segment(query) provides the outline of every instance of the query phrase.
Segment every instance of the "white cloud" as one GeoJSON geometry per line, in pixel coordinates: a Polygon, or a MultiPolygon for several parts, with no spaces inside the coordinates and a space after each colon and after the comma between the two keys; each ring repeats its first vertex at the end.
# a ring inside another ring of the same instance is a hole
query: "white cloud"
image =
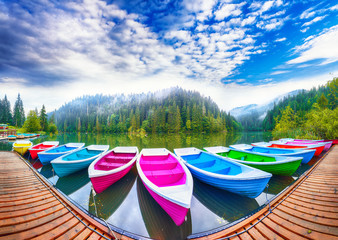
{"type": "Polygon", "coordinates": [[[300,56],[289,61],[286,63],[291,64],[304,63],[308,61],[319,59],[325,59],[325,64],[333,62],[338,61],[338,50],[337,46],[338,32],[338,26],[334,26],[329,29],[325,30],[317,36],[310,38],[302,45],[295,48],[295,52],[300,54],[300,56]]]}
{"type": "Polygon", "coordinates": [[[302,27],[305,27],[317,22],[318,22],[324,19],[326,16],[321,16],[317,17],[310,21],[303,24],[302,27]]]}
{"type": "Polygon", "coordinates": [[[270,74],[271,75],[277,75],[291,72],[286,70],[281,70],[279,71],[275,71],[270,74]]]}
{"type": "Polygon", "coordinates": [[[215,15],[215,19],[218,20],[222,20],[230,16],[238,16],[242,13],[241,8],[244,4],[226,4],[228,3],[224,4],[214,13],[215,15]]]}
{"type": "Polygon", "coordinates": [[[284,36],[283,38],[279,38],[274,41],[276,42],[282,42],[286,40],[286,38],[284,36]]]}

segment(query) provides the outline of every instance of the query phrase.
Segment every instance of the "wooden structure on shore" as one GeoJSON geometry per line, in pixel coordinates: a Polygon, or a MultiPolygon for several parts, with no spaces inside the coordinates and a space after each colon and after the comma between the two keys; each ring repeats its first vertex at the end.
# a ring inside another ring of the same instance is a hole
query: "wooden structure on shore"
{"type": "Polygon", "coordinates": [[[119,239],[130,239],[115,232],[112,234],[107,227],[88,215],[68,200],[38,174],[26,161],[22,159],[14,152],[0,152],[0,240],[4,239],[8,240],[29,239],[54,239],[58,238],[63,239],[115,239],[114,235],[119,239]]]}
{"type": "Polygon", "coordinates": [[[265,207],[256,213],[240,222],[222,231],[203,237],[192,236],[188,239],[199,239],[203,240],[216,239],[231,239],[235,240],[248,239],[338,239],[338,146],[336,145],[323,157],[307,172],[285,191],[272,201],[269,206],[265,207]]]}

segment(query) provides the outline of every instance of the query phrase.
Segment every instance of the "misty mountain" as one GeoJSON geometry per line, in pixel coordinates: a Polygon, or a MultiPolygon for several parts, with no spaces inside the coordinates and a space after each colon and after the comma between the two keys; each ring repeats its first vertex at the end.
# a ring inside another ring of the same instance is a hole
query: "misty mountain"
{"type": "Polygon", "coordinates": [[[301,92],[306,90],[296,90],[279,96],[267,103],[263,104],[250,104],[245,106],[239,107],[232,109],[229,113],[236,118],[237,121],[240,122],[244,130],[251,131],[257,131],[262,130],[262,122],[264,119],[268,111],[270,110],[277,104],[284,99],[291,96],[294,96],[301,92]]]}
{"type": "Polygon", "coordinates": [[[259,119],[263,120],[268,110],[272,109],[273,106],[282,100],[286,97],[297,95],[299,93],[304,90],[295,90],[288,93],[279,96],[275,98],[267,103],[263,104],[251,104],[235,108],[231,110],[230,109],[230,114],[236,118],[236,119],[240,119],[243,116],[247,115],[258,114],[259,115],[259,119]]]}

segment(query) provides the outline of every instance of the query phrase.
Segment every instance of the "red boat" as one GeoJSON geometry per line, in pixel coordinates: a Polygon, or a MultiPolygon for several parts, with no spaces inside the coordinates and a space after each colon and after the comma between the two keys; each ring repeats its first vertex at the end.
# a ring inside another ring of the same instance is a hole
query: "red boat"
{"type": "Polygon", "coordinates": [[[306,150],[315,149],[316,151],[314,155],[317,156],[318,156],[323,152],[325,145],[325,143],[311,144],[313,145],[300,144],[296,145],[292,144],[293,145],[288,144],[278,141],[271,141],[273,142],[265,143],[267,142],[254,143],[251,145],[258,146],[262,146],[274,148],[294,149],[299,149],[306,150]]]}
{"type": "Polygon", "coordinates": [[[32,159],[36,159],[38,157],[38,153],[43,151],[48,150],[59,145],[59,141],[47,141],[40,143],[36,145],[35,145],[28,149],[30,153],[32,159]]]}

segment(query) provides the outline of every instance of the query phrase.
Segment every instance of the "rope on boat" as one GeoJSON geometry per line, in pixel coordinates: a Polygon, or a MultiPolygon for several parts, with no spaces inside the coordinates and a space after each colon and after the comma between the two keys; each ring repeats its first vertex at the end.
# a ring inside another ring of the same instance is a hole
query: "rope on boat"
{"type": "Polygon", "coordinates": [[[247,232],[254,227],[259,223],[263,221],[269,214],[283,202],[285,201],[285,199],[289,197],[293,192],[297,190],[300,185],[306,180],[307,180],[309,176],[319,165],[319,164],[326,156],[330,151],[327,151],[323,157],[319,160],[317,162],[315,166],[308,172],[306,174],[301,181],[297,186],[295,186],[293,190],[289,193],[280,201],[271,209],[270,208],[270,200],[269,203],[269,212],[260,219],[256,218],[259,220],[256,223],[247,228],[244,228],[244,230],[240,232],[236,232],[235,234],[222,238],[218,238],[221,240],[229,239],[237,236],[246,232],[247,232]]]}
{"type": "MultiPolygon", "coordinates": [[[[99,217],[98,214],[97,210],[96,203],[95,199],[96,193],[93,187],[93,185],[91,188],[92,192],[92,196],[94,204],[96,216],[99,217]]],[[[102,219],[106,224],[106,225],[111,233],[112,233],[115,239],[118,239],[115,234],[111,229],[109,225],[106,220],[102,218],[102,219]]]]}
{"type": "MultiPolygon", "coordinates": [[[[29,168],[37,178],[50,192],[69,212],[83,224],[89,229],[94,232],[101,236],[102,237],[108,240],[112,240],[111,239],[105,236],[99,232],[92,228],[84,222],[62,201],[61,200],[58,196],[54,194],[55,193],[51,190],[50,186],[47,186],[40,178],[37,174],[32,168],[33,167],[29,167],[29,168]]],[[[24,161],[28,166],[30,165],[24,161]]],[[[22,159],[20,155],[19,157],[22,159]]]]}

